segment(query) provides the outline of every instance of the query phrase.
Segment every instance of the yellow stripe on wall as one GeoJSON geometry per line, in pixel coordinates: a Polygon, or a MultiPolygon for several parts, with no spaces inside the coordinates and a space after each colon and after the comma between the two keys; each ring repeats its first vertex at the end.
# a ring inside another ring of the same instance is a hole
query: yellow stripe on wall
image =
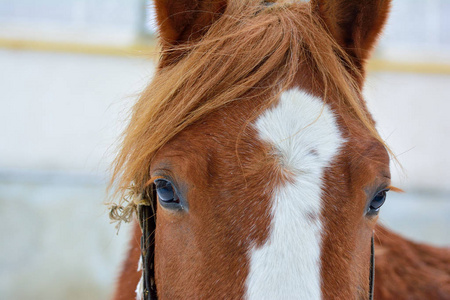
{"type": "MultiPolygon", "coordinates": [[[[4,39],[0,38],[0,48],[19,50],[44,51],[49,52],[56,52],[79,53],[95,55],[101,55],[124,56],[130,57],[135,56],[143,56],[155,59],[158,57],[158,51],[155,44],[136,44],[128,46],[100,45],[43,41],[4,39]]],[[[424,63],[391,61],[379,59],[371,59],[368,64],[368,71],[381,72],[425,73],[426,74],[441,74],[450,75],[450,64],[424,63]]]]}
{"type": "Polygon", "coordinates": [[[403,62],[391,61],[379,59],[371,59],[368,64],[368,70],[371,71],[395,72],[414,73],[439,74],[450,75],[450,64],[425,63],[413,62],[403,62]]]}
{"type": "Polygon", "coordinates": [[[102,45],[89,44],[56,42],[48,41],[19,40],[9,39],[0,39],[0,48],[19,50],[42,51],[49,52],[55,52],[78,53],[97,55],[126,56],[144,56],[153,58],[157,58],[157,49],[155,45],[137,44],[126,46],[102,45]]]}

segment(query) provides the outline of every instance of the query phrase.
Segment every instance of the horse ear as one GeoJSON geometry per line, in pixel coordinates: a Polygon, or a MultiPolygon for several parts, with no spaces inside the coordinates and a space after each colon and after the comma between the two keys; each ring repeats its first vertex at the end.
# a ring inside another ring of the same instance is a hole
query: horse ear
{"type": "Polygon", "coordinates": [[[159,33],[162,45],[165,50],[169,49],[174,46],[198,39],[204,34],[207,30],[222,14],[226,7],[226,0],[154,0],[159,33]]]}
{"type": "Polygon", "coordinates": [[[391,0],[311,0],[311,4],[314,10],[321,16],[329,31],[336,40],[351,57],[358,68],[362,68],[366,59],[368,59],[380,33],[385,25],[390,8],[391,0]]]}

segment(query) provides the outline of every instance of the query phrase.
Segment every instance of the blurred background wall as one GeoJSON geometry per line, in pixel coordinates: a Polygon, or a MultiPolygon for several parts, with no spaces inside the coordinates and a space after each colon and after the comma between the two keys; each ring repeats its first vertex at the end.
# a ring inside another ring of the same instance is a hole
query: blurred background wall
{"type": "MultiPolygon", "coordinates": [[[[151,3],[143,0],[0,0],[0,220],[0,299],[108,299],[113,288],[114,278],[126,246],[128,228],[124,226],[117,236],[114,226],[110,225],[104,204],[109,166],[114,156],[118,138],[138,93],[151,78],[155,63],[152,12],[151,3]]],[[[404,171],[393,165],[393,183],[408,192],[404,194],[391,194],[381,214],[381,222],[415,240],[440,245],[450,245],[450,237],[446,232],[450,224],[450,160],[448,156],[450,125],[448,114],[450,108],[450,0],[394,0],[393,10],[386,32],[370,63],[365,93],[381,133],[398,156],[404,171]]]]}

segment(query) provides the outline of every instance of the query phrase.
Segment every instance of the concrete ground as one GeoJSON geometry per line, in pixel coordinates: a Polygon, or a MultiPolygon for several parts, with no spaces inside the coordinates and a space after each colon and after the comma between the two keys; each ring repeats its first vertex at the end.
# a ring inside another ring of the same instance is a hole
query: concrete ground
{"type": "MultiPolygon", "coordinates": [[[[144,57],[126,56],[95,56],[78,54],[0,50],[0,137],[0,241],[0,299],[107,299],[111,293],[115,274],[126,246],[127,234],[126,226],[117,236],[113,225],[109,224],[105,207],[107,173],[121,129],[127,117],[127,113],[137,94],[151,77],[155,65],[144,57]]],[[[394,184],[407,190],[407,194],[391,194],[381,214],[381,222],[412,239],[439,245],[450,245],[450,237],[447,232],[450,222],[450,162],[448,156],[450,124],[447,114],[450,108],[450,96],[446,89],[450,84],[450,76],[418,74],[371,72],[366,90],[368,100],[383,135],[396,153],[408,176],[404,176],[394,168],[394,184]]]]}

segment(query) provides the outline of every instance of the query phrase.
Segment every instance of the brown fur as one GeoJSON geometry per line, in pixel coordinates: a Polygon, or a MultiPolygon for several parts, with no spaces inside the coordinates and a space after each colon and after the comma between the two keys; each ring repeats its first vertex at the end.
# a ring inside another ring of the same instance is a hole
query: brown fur
{"type": "MultiPolygon", "coordinates": [[[[222,123],[228,110],[218,112],[215,116],[184,131],[175,139],[167,144],[155,157],[151,172],[171,178],[188,191],[186,195],[189,200],[189,213],[176,215],[159,207],[155,247],[166,250],[156,253],[155,261],[157,261],[156,274],[159,297],[163,299],[185,298],[192,299],[240,299],[244,292],[244,282],[248,272],[247,267],[246,251],[252,242],[262,244],[267,237],[270,218],[268,214],[271,193],[264,194],[260,184],[264,182],[269,186],[275,186],[276,182],[266,182],[264,174],[273,173],[276,165],[252,132],[245,133],[238,147],[243,159],[240,165],[235,162],[236,133],[243,124],[233,126],[227,122],[226,125],[234,129],[229,131],[217,131],[218,123],[222,123]],[[242,169],[255,180],[245,182],[239,175],[242,169]],[[175,277],[178,284],[174,286],[172,280],[165,279],[175,277]],[[208,145],[205,145],[205,136],[208,136],[208,145]],[[237,204],[234,199],[242,199],[237,204]],[[195,287],[186,290],[187,286],[195,287]],[[199,268],[191,268],[195,264],[199,268]]],[[[237,121],[239,114],[244,121],[252,110],[252,104],[240,114],[237,109],[233,113],[237,121]]],[[[242,109],[241,105],[234,104],[235,108],[242,109]]]]}
{"type": "MultiPolygon", "coordinates": [[[[375,270],[375,299],[386,300],[397,300],[450,299],[450,257],[448,249],[441,249],[409,241],[377,224],[375,238],[375,255],[376,259],[375,270]]],[[[130,251],[124,264],[124,269],[121,274],[116,290],[118,294],[114,298],[114,300],[125,299],[134,299],[134,292],[141,275],[135,267],[140,255],[139,251],[130,251]]],[[[134,228],[140,231],[136,223],[134,228]]],[[[135,238],[130,243],[135,244],[135,238]]],[[[332,298],[329,294],[328,298],[332,298]]]]}
{"type": "MultiPolygon", "coordinates": [[[[321,262],[322,294],[326,299],[366,299],[369,293],[370,239],[378,218],[364,215],[368,202],[377,191],[390,185],[389,156],[361,96],[365,62],[385,21],[390,1],[314,1],[310,3],[279,1],[268,7],[255,0],[225,1],[162,1],[156,1],[163,51],[155,78],[136,104],[130,124],[125,133],[122,147],[115,164],[114,180],[118,181],[119,193],[125,193],[130,186],[137,195],[143,191],[151,178],[158,176],[168,178],[178,187],[180,194],[188,199],[189,207],[187,211],[173,212],[158,205],[155,244],[155,267],[158,296],[162,299],[193,298],[218,299],[238,299],[244,296],[248,265],[247,251],[251,246],[265,243],[270,229],[270,201],[274,190],[290,180],[290,174],[280,167],[279,158],[272,148],[261,141],[251,123],[266,109],[276,104],[282,91],[296,86],[325,100],[335,113],[340,130],[347,142],[324,176],[322,221],[323,227],[321,262]]],[[[410,243],[379,228],[381,243],[392,247],[377,262],[376,297],[387,299],[393,295],[401,295],[406,299],[417,299],[432,287],[436,287],[435,295],[445,299],[448,288],[448,268],[439,268],[448,259],[448,252],[410,243]],[[382,259],[396,259],[400,265],[411,263],[413,258],[424,264],[423,274],[435,269],[441,269],[439,276],[416,277],[408,270],[399,291],[384,275],[397,276],[382,259]],[[402,260],[394,250],[395,242],[414,253],[402,260]],[[428,281],[438,277],[444,288],[439,289],[428,281]],[[432,260],[430,252],[440,258],[432,260]]],[[[117,205],[126,213],[118,218],[126,219],[137,203],[124,200],[117,205]]],[[[116,294],[116,299],[133,288],[123,281],[116,294]]],[[[120,280],[129,276],[134,282],[136,273],[127,266],[120,280]]],[[[135,252],[129,254],[128,263],[139,260],[135,252]]]]}
{"type": "Polygon", "coordinates": [[[120,276],[117,280],[117,284],[114,296],[113,297],[114,300],[124,300],[135,299],[136,295],[135,290],[138,283],[141,277],[142,272],[138,272],[138,266],[139,258],[141,253],[140,246],[140,238],[142,233],[138,225],[134,223],[132,230],[132,238],[130,239],[128,252],[121,271],[120,276]]]}
{"type": "Polygon", "coordinates": [[[330,32],[341,46],[349,53],[353,60],[353,64],[362,70],[365,62],[369,57],[372,50],[379,36],[381,27],[385,24],[390,7],[391,2],[386,0],[378,1],[369,0],[351,1],[327,0],[312,0],[312,5],[316,8],[326,24],[330,32]]]}
{"type": "Polygon", "coordinates": [[[169,3],[166,1],[155,1],[155,8],[157,12],[157,19],[160,30],[160,40],[161,44],[165,50],[160,67],[165,66],[179,60],[185,53],[185,51],[176,50],[173,46],[187,45],[191,42],[197,41],[221,15],[225,9],[226,5],[226,0],[201,1],[195,0],[180,0],[169,3]]]}
{"type": "Polygon", "coordinates": [[[447,249],[441,249],[422,244],[415,243],[407,240],[381,226],[377,226],[375,239],[376,243],[375,256],[376,263],[375,286],[375,299],[406,299],[410,300],[427,299],[450,299],[450,251],[447,249]]]}

